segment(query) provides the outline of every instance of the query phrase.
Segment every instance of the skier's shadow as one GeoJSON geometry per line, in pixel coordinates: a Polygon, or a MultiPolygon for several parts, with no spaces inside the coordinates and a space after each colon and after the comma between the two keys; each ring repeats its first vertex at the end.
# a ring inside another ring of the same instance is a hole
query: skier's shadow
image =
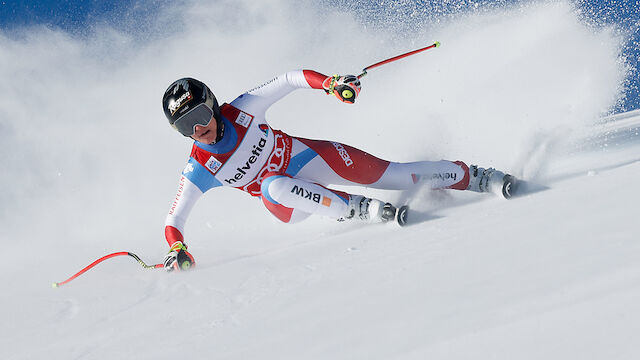
{"type": "Polygon", "coordinates": [[[405,227],[409,227],[415,225],[425,222],[443,218],[443,216],[436,215],[432,212],[428,211],[417,211],[409,209],[409,212],[407,218],[407,222],[405,227]]]}
{"type": "Polygon", "coordinates": [[[437,210],[447,207],[455,206],[456,201],[451,198],[445,191],[439,190],[433,190],[429,188],[421,187],[413,189],[401,191],[397,202],[401,204],[409,205],[409,210],[407,217],[406,227],[416,225],[422,223],[439,219],[446,216],[436,215],[437,210]],[[414,208],[416,199],[423,199],[426,201],[434,203],[426,209],[422,206],[417,206],[420,210],[414,208]]]}
{"type": "MultiPolygon", "coordinates": [[[[462,199],[449,196],[447,192],[452,190],[430,190],[434,204],[433,209],[427,210],[412,210],[410,205],[406,226],[410,226],[455,215],[441,216],[434,213],[440,210],[448,208],[453,208],[487,200],[492,195],[484,194],[477,194],[478,197],[462,199]],[[435,196],[432,194],[440,194],[435,196]]],[[[541,184],[523,180],[519,180],[518,185],[514,190],[515,192],[510,200],[503,199],[506,201],[519,201],[516,199],[532,194],[548,190],[550,187],[541,184]]],[[[399,203],[409,203],[411,199],[415,198],[420,192],[424,192],[424,189],[420,190],[409,190],[402,193],[399,203]]]]}

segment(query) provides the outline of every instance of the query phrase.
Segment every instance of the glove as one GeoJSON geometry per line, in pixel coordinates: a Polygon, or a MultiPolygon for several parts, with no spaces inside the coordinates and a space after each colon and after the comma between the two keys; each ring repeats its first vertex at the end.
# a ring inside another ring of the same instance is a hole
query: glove
{"type": "Polygon", "coordinates": [[[346,75],[344,76],[334,75],[331,77],[327,77],[324,81],[322,85],[327,94],[333,94],[340,100],[346,103],[354,103],[361,90],[361,84],[359,79],[353,75],[346,75]]]}
{"type": "Polygon", "coordinates": [[[192,255],[187,251],[187,247],[180,241],[176,241],[171,247],[169,253],[165,257],[163,264],[164,264],[164,269],[169,272],[176,270],[181,271],[188,270],[195,266],[195,261],[192,255]]]}

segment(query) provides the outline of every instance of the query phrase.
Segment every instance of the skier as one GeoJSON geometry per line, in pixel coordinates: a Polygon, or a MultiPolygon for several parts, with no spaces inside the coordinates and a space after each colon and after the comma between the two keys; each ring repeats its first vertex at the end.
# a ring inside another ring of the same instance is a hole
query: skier
{"type": "Polygon", "coordinates": [[[328,185],[361,185],[381,189],[407,189],[427,181],[432,188],[501,193],[508,198],[513,177],[491,168],[486,169],[456,161],[425,161],[406,163],[389,162],[347,145],[336,142],[293,137],[279,130],[272,129],[266,122],[265,113],[270,106],[294,90],[301,88],[320,89],[346,103],[354,103],[361,90],[361,83],[355,75],[327,76],[311,70],[298,70],[285,73],[241,95],[229,104],[219,105],[215,96],[205,84],[192,78],[182,78],[171,84],[163,95],[163,110],[171,125],[184,136],[195,140],[189,159],[180,179],[177,194],[165,222],[165,236],[170,248],[164,262],[165,270],[186,270],[195,264],[194,258],[187,250],[183,235],[183,229],[188,216],[198,198],[209,189],[221,186],[235,187],[261,199],[267,209],[280,220],[286,223],[298,222],[313,214],[341,220],[357,220],[367,222],[387,222],[395,219],[402,225],[406,220],[406,206],[399,210],[391,203],[331,189],[328,185]]]}

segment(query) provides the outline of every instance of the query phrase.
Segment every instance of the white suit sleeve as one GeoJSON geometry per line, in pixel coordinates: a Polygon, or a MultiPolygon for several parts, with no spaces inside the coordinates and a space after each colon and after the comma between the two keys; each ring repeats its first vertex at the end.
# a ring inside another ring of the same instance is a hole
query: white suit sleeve
{"type": "Polygon", "coordinates": [[[311,70],[294,70],[278,76],[257,87],[246,92],[233,101],[231,105],[244,110],[252,114],[264,113],[273,104],[296,89],[322,89],[322,83],[328,76],[311,70]]]}
{"type": "Polygon", "coordinates": [[[181,176],[179,186],[175,198],[165,221],[165,237],[170,246],[177,241],[184,241],[183,232],[186,221],[197,200],[202,196],[203,192],[185,176],[181,176]]]}

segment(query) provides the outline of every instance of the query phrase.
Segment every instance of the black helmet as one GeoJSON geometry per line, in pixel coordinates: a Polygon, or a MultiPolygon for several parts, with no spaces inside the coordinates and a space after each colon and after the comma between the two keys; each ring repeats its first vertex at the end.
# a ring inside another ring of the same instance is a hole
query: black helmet
{"type": "Polygon", "coordinates": [[[218,126],[216,143],[222,137],[223,129],[222,119],[218,103],[215,97],[211,91],[204,83],[192,78],[182,78],[172,83],[165,92],[163,98],[163,110],[170,124],[183,135],[188,137],[194,135],[194,127],[197,125],[207,126],[214,116],[218,126]]]}

